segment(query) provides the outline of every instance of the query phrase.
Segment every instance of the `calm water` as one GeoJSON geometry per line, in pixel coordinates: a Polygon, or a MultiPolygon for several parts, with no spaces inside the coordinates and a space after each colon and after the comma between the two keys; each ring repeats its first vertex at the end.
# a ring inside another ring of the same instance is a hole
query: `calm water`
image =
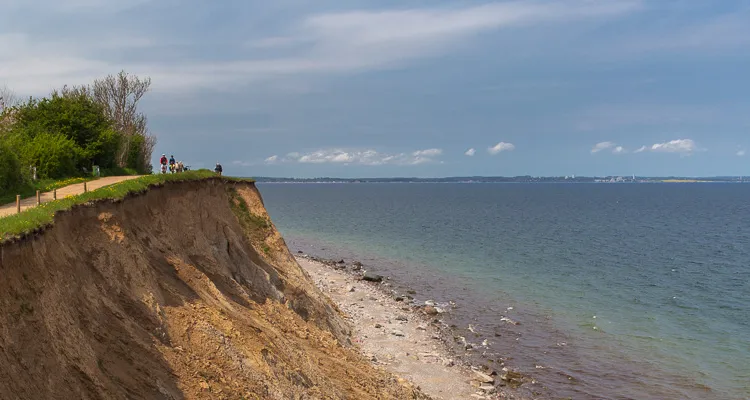
{"type": "Polygon", "coordinates": [[[488,354],[499,353],[513,366],[539,379],[534,390],[548,397],[662,399],[750,399],[750,185],[722,184],[260,184],[260,188],[271,216],[294,250],[301,249],[313,254],[357,257],[375,269],[418,288],[421,296],[459,303],[453,314],[458,326],[474,324],[480,335],[466,338],[473,341],[489,340],[488,354]],[[515,326],[502,321],[503,316],[521,323],[515,326]]]}

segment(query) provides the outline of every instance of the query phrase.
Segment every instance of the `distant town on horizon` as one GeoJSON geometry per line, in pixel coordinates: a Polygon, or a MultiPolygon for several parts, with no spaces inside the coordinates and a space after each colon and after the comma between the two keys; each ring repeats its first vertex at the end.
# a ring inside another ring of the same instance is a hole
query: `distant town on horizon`
{"type": "Polygon", "coordinates": [[[403,177],[359,178],[339,178],[327,177],[305,178],[273,177],[251,177],[260,183],[699,183],[703,182],[716,183],[748,183],[748,179],[743,176],[688,177],[669,176],[664,177],[616,176],[590,177],[586,176],[574,176],[542,177],[525,175],[512,177],[490,176],[455,177],[431,178],[403,177]]]}

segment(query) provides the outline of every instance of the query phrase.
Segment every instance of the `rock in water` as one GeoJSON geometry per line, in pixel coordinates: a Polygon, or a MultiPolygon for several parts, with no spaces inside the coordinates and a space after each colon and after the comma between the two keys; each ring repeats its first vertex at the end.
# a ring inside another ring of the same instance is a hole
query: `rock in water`
{"type": "Polygon", "coordinates": [[[368,272],[364,272],[362,279],[366,281],[375,282],[382,282],[383,278],[383,276],[376,274],[368,272]]]}
{"type": "Polygon", "coordinates": [[[429,305],[424,307],[424,313],[428,315],[436,315],[439,313],[437,309],[434,307],[429,305]]]}

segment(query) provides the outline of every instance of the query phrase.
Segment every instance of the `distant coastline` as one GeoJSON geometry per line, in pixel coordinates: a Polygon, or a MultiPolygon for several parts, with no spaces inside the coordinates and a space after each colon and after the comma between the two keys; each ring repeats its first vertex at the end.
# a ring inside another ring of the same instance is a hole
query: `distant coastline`
{"type": "Polygon", "coordinates": [[[419,178],[411,177],[383,178],[334,178],[330,177],[308,178],[262,177],[253,177],[258,183],[750,183],[750,178],[739,176],[700,177],[676,177],[672,176],[666,177],[611,176],[597,177],[574,176],[556,177],[539,177],[527,176],[505,177],[490,177],[476,176],[472,177],[419,178]]]}

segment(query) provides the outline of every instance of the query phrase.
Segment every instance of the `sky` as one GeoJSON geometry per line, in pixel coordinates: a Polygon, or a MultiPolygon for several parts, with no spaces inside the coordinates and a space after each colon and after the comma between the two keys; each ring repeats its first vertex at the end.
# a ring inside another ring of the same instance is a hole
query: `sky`
{"type": "Polygon", "coordinates": [[[623,175],[656,176],[750,175],[750,13],[750,0],[522,0],[518,1],[440,0],[243,0],[207,1],[187,0],[0,0],[0,83],[22,96],[43,96],[60,86],[84,84],[121,70],[152,79],[152,91],[143,99],[142,110],[148,115],[150,131],[159,138],[153,161],[164,152],[195,168],[209,167],[220,161],[226,174],[244,176],[309,177],[383,177],[623,175]]]}

